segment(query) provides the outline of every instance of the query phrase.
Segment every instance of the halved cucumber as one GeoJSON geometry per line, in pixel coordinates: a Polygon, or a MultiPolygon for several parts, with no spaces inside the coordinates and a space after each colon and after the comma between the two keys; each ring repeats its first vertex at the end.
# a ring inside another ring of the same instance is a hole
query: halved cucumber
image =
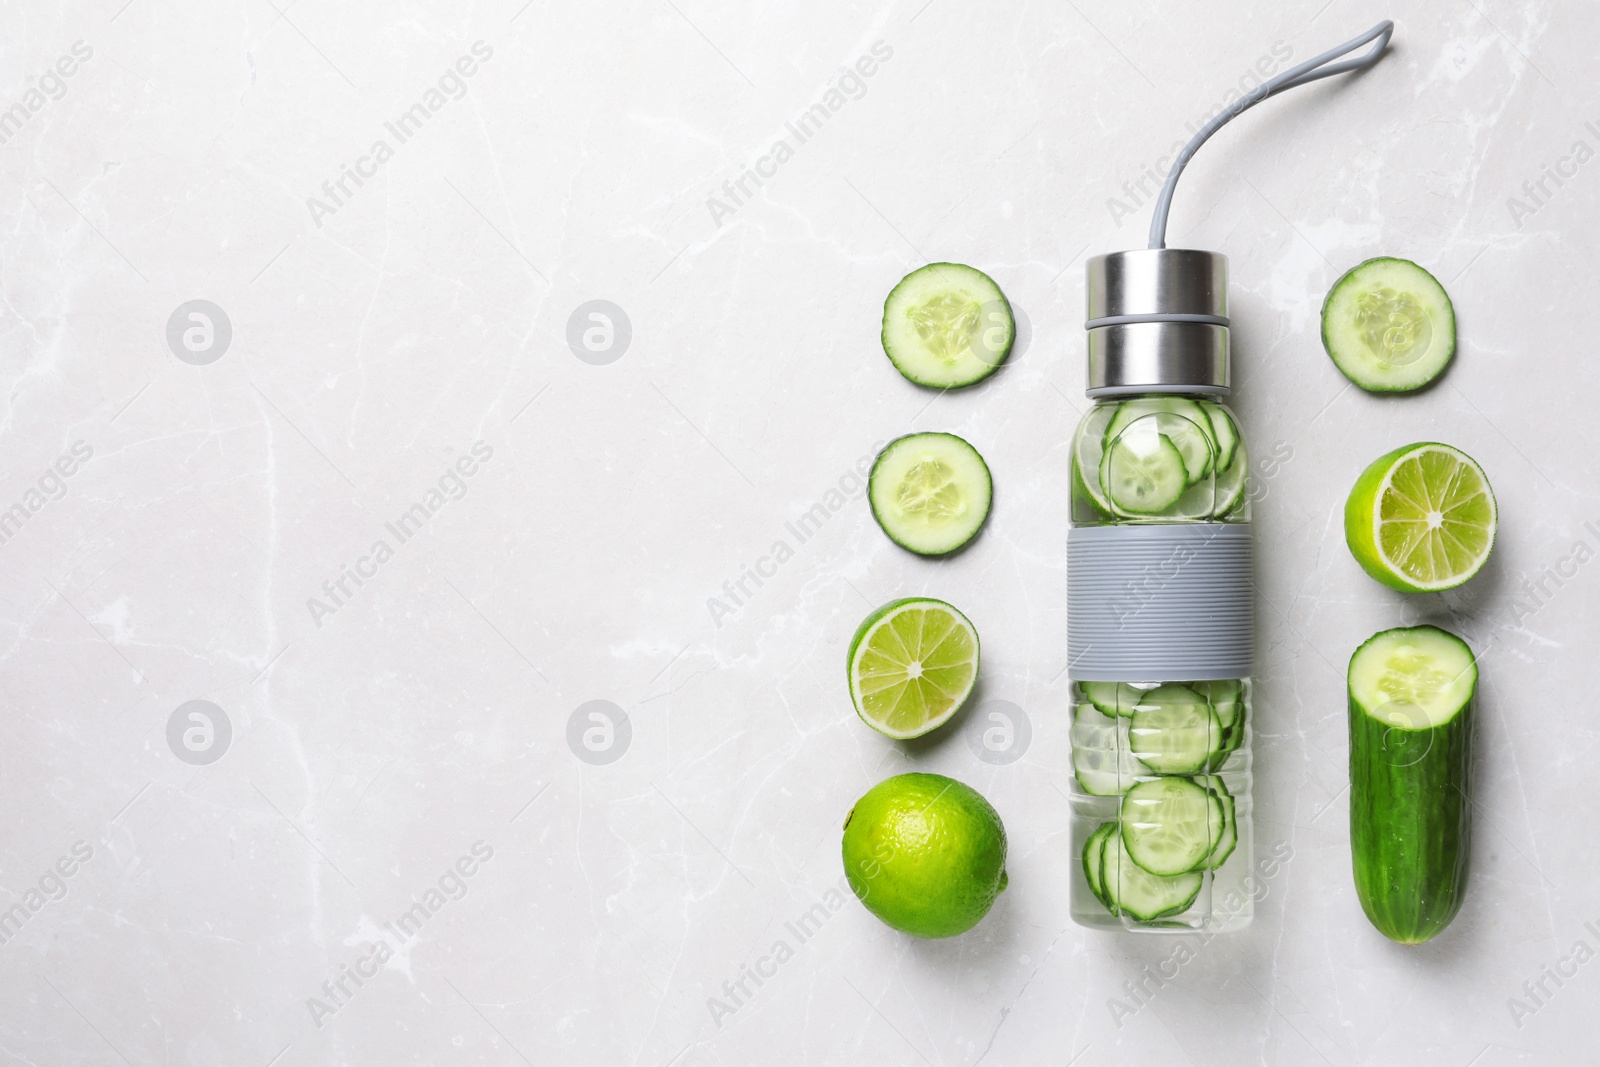
{"type": "Polygon", "coordinates": [[[1177,504],[1190,484],[1183,454],[1172,439],[1155,428],[1152,420],[1145,420],[1108,440],[1101,462],[1099,476],[1101,485],[1113,513],[1120,516],[1144,517],[1163,513],[1177,504]]]}
{"type": "Polygon", "coordinates": [[[974,538],[988,516],[992,495],[992,480],[987,466],[977,451],[962,438],[946,433],[915,433],[891,441],[878,456],[870,474],[868,495],[874,517],[889,538],[906,549],[922,555],[942,555],[958,550],[974,538]]]}
{"type": "Polygon", "coordinates": [[[1107,428],[1106,439],[1109,445],[1133,426],[1148,425],[1168,437],[1182,454],[1188,482],[1192,484],[1214,468],[1217,450],[1211,420],[1198,402],[1178,396],[1148,396],[1131,399],[1122,403],[1107,428]]]}
{"type": "Polygon", "coordinates": [[[1085,702],[1077,705],[1070,734],[1073,767],[1078,783],[1085,793],[1096,796],[1117,796],[1125,792],[1139,776],[1149,773],[1132,755],[1129,737],[1129,719],[1102,714],[1093,704],[1085,702]]]}
{"type": "Polygon", "coordinates": [[[1478,680],[1477,662],[1471,648],[1457,636],[1430,625],[1381,631],[1355,650],[1348,668],[1350,748],[1350,842],[1357,895],[1370,922],[1387,937],[1409,945],[1426,941],[1441,932],[1459,911],[1465,893],[1471,840],[1473,720],[1472,703],[1478,680]]]}
{"type": "Polygon", "coordinates": [[[1137,782],[1124,796],[1119,820],[1121,840],[1133,861],[1150,874],[1170,876],[1194,870],[1201,866],[1219,841],[1221,809],[1216,797],[1190,779],[1177,777],[1161,777],[1137,782]]]}
{"type": "Polygon", "coordinates": [[[1331,289],[1322,308],[1322,337],[1325,348],[1338,369],[1357,386],[1372,392],[1402,392],[1414,390],[1434,380],[1450,362],[1455,349],[1455,323],[1453,306],[1444,288],[1431,273],[1410,260],[1382,257],[1365,261],[1344,274],[1331,289]]]}
{"type": "Polygon", "coordinates": [[[1130,720],[1130,738],[1134,755],[1154,773],[1166,775],[1193,774],[1211,766],[1223,747],[1223,730],[1204,696],[1183,685],[1164,685],[1140,695],[1130,720]]]}
{"type": "Polygon", "coordinates": [[[885,353],[900,373],[915,384],[949,389],[972,384],[994,373],[1010,353],[1016,332],[1010,304],[996,283],[983,272],[963,264],[931,263],[908,274],[892,289],[885,301],[881,337],[885,353]]]}
{"type": "MultiPolygon", "coordinates": [[[[1134,861],[1125,844],[1126,826],[1122,834],[1107,835],[1102,850],[1102,885],[1111,911],[1139,921],[1151,921],[1182,912],[1193,903],[1204,883],[1204,875],[1198,871],[1189,871],[1170,876],[1154,875],[1134,861]]],[[[1204,797],[1205,791],[1196,789],[1204,797]]]]}

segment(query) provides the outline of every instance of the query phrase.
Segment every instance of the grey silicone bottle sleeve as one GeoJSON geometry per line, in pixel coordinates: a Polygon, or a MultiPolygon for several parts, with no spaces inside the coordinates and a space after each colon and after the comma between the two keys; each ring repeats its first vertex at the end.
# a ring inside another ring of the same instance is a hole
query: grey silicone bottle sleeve
{"type": "Polygon", "coordinates": [[[1068,674],[1074,680],[1119,681],[1178,681],[1243,678],[1251,673],[1253,650],[1252,532],[1250,525],[1209,522],[1177,525],[1075,527],[1068,535],[1068,674]]]}

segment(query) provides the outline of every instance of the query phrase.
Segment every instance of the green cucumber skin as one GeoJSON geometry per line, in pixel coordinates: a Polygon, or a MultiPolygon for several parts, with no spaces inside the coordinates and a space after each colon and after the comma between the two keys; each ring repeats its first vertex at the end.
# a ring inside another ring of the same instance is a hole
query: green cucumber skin
{"type": "Polygon", "coordinates": [[[1350,833],[1354,878],[1361,905],[1370,922],[1387,938],[1405,944],[1423,943],[1443,931],[1459,912],[1466,888],[1470,849],[1473,716],[1472,700],[1448,722],[1426,730],[1406,731],[1406,752],[1420,750],[1421,757],[1391,753],[1385,737],[1394,728],[1369,715],[1351,692],[1349,696],[1350,756],[1350,833]]]}

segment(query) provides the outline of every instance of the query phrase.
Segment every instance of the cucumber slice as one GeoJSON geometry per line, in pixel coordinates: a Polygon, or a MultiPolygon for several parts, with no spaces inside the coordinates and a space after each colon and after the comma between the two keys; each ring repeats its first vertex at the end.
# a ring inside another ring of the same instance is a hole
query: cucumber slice
{"type": "Polygon", "coordinates": [[[1451,299],[1436,278],[1413,261],[1389,257],[1369,259],[1344,274],[1331,289],[1322,308],[1322,341],[1335,366],[1356,385],[1371,392],[1404,392],[1417,389],[1434,380],[1448,365],[1455,351],[1455,318],[1451,299]]]}
{"type": "Polygon", "coordinates": [[[1126,792],[1138,777],[1149,772],[1132,756],[1129,738],[1129,719],[1104,715],[1091,703],[1081,703],[1076,708],[1070,734],[1072,758],[1075,775],[1083,791],[1094,796],[1118,796],[1126,792]]]}
{"type": "Polygon", "coordinates": [[[1222,745],[1211,759],[1211,768],[1218,769],[1245,743],[1245,683],[1234,678],[1224,681],[1191,681],[1188,686],[1211,703],[1211,710],[1222,730],[1222,745]]]}
{"type": "Polygon", "coordinates": [[[953,388],[973,384],[993,374],[1005,360],[1014,344],[1015,326],[1010,304],[996,283],[983,272],[963,264],[931,263],[906,275],[890,292],[884,304],[881,338],[885,353],[900,373],[915,384],[939,388],[953,388]]]}
{"type": "Polygon", "coordinates": [[[1209,422],[1213,440],[1216,446],[1215,469],[1224,472],[1232,463],[1241,438],[1230,412],[1219,404],[1209,401],[1199,403],[1209,422]]]}
{"type": "Polygon", "coordinates": [[[1235,461],[1215,477],[1210,504],[1210,515],[1220,517],[1228,515],[1244,500],[1248,489],[1248,462],[1242,446],[1235,446],[1235,461]]]}
{"type": "Polygon", "coordinates": [[[1112,716],[1118,715],[1131,716],[1133,709],[1145,691],[1127,683],[1115,682],[1080,681],[1077,684],[1083,696],[1105,715],[1112,716]]]}
{"type": "Polygon", "coordinates": [[[1082,854],[1082,867],[1085,878],[1094,896],[1110,910],[1116,911],[1105,891],[1102,865],[1105,846],[1108,840],[1116,831],[1116,823],[1106,822],[1096,829],[1085,842],[1082,854]]]}
{"type": "Polygon", "coordinates": [[[915,433],[892,440],[879,455],[870,473],[868,495],[875,520],[893,542],[919,555],[944,555],[963,547],[975,537],[988,515],[992,496],[992,481],[988,467],[977,451],[964,439],[948,433],[915,433]]]}
{"type": "Polygon", "coordinates": [[[1169,437],[1183,455],[1187,481],[1192,484],[1212,470],[1217,450],[1210,419],[1199,403],[1183,397],[1169,396],[1148,396],[1134,398],[1122,403],[1107,428],[1106,441],[1111,443],[1132,427],[1145,424],[1148,419],[1157,431],[1169,437]]]}
{"type": "Polygon", "coordinates": [[[1151,873],[1135,862],[1126,846],[1124,833],[1107,836],[1103,847],[1102,864],[1102,883],[1112,911],[1139,921],[1150,921],[1181,913],[1193,903],[1203,885],[1204,875],[1198,871],[1190,871],[1171,876],[1162,876],[1151,873]]]}
{"type": "Polygon", "coordinates": [[[1228,757],[1242,746],[1245,734],[1246,706],[1242,702],[1237,710],[1235,719],[1225,732],[1222,747],[1217,760],[1213,762],[1213,768],[1219,768],[1228,757]]]}
{"type": "Polygon", "coordinates": [[[1111,515],[1111,505],[1106,499],[1100,484],[1099,471],[1104,452],[1105,432],[1120,405],[1103,403],[1092,409],[1079,425],[1074,442],[1073,466],[1074,490],[1084,496],[1098,515],[1111,515]]]}
{"type": "Polygon", "coordinates": [[[1168,436],[1157,431],[1149,419],[1109,439],[1100,465],[1099,480],[1114,515],[1141,517],[1163,513],[1178,503],[1189,483],[1186,465],[1182,453],[1168,436]]]}
{"type": "Polygon", "coordinates": [[[1227,729],[1231,727],[1239,711],[1243,689],[1242,682],[1238,680],[1213,680],[1187,683],[1189,687],[1209,702],[1222,728],[1227,729]]]}
{"type": "Polygon", "coordinates": [[[1169,876],[1195,870],[1210,855],[1217,843],[1219,811],[1213,807],[1216,797],[1190,779],[1177,777],[1161,777],[1137,782],[1123,798],[1119,823],[1122,842],[1133,861],[1150,874],[1169,876]]]}
{"type": "Polygon", "coordinates": [[[1130,719],[1130,738],[1135,756],[1154,773],[1165,775],[1194,774],[1212,764],[1222,749],[1223,732],[1205,697],[1183,685],[1164,685],[1141,695],[1130,719]]]}
{"type": "Polygon", "coordinates": [[[1204,862],[1204,867],[1211,870],[1219,869],[1234,851],[1238,843],[1237,816],[1236,801],[1226,788],[1220,776],[1210,775],[1203,778],[1214,799],[1219,802],[1221,822],[1217,842],[1204,862]]]}

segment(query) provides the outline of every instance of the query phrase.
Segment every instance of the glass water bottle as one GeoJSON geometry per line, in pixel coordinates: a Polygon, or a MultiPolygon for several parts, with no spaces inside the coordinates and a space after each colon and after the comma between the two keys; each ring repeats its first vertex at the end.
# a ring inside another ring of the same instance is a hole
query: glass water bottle
{"type": "Polygon", "coordinates": [[[1141,931],[1237,929],[1251,922],[1258,880],[1246,878],[1252,867],[1250,718],[1253,635],[1248,454],[1231,410],[1225,256],[1196,250],[1148,249],[1097,256],[1087,264],[1089,409],[1074,434],[1068,572],[1074,875],[1070,913],[1080,925],[1141,931]]]}

